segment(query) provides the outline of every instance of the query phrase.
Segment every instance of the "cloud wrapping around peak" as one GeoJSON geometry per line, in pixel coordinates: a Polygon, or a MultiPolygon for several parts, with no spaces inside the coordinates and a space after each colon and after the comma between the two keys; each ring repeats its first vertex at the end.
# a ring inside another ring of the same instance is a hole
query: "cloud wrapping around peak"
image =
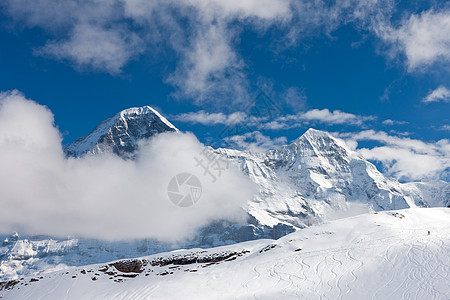
{"type": "Polygon", "coordinates": [[[211,178],[204,175],[204,170],[196,165],[195,156],[199,156],[204,147],[192,134],[161,134],[140,144],[136,161],[126,160],[111,154],[88,156],[80,159],[66,158],[61,145],[61,135],[54,126],[53,115],[47,108],[27,99],[18,92],[0,93],[0,180],[0,233],[5,234],[16,231],[31,235],[44,234],[62,237],[69,235],[107,240],[145,238],[153,238],[168,242],[177,242],[194,236],[198,229],[215,220],[245,221],[246,216],[241,206],[251,198],[254,192],[254,185],[235,167],[231,166],[212,182],[211,178]],[[174,205],[169,199],[167,193],[168,184],[173,176],[187,171],[198,177],[202,185],[202,196],[194,206],[183,208],[174,205]]]}
{"type": "Polygon", "coordinates": [[[443,86],[439,86],[439,87],[432,91],[424,98],[423,98],[422,102],[426,103],[435,102],[450,102],[450,90],[443,86]]]}

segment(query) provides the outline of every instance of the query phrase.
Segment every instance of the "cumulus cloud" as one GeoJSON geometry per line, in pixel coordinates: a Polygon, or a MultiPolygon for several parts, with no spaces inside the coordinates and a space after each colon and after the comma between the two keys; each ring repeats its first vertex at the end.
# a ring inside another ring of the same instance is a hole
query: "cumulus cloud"
{"type": "Polygon", "coordinates": [[[447,33],[450,32],[450,9],[437,10],[431,9],[418,14],[413,14],[403,20],[400,25],[396,27],[385,21],[376,23],[374,27],[375,33],[383,40],[391,45],[391,50],[393,55],[402,54],[406,57],[409,71],[414,71],[423,67],[428,67],[437,62],[446,63],[450,63],[450,35],[447,33]]]}
{"type": "Polygon", "coordinates": [[[425,178],[433,178],[448,179],[450,168],[450,141],[446,138],[433,143],[425,142],[407,137],[392,136],[382,131],[367,130],[362,132],[341,134],[339,136],[347,141],[354,144],[358,141],[374,141],[379,143],[380,145],[370,148],[361,148],[356,150],[367,159],[381,162],[389,175],[393,176],[399,179],[412,180],[419,180],[425,178]]]}
{"type": "Polygon", "coordinates": [[[235,167],[222,172],[213,183],[196,164],[194,157],[203,150],[203,146],[192,134],[162,134],[140,145],[136,161],[124,160],[112,154],[104,154],[77,159],[65,157],[61,144],[61,135],[54,126],[53,114],[45,107],[25,98],[18,92],[0,93],[0,182],[0,231],[5,234],[15,230],[28,234],[46,234],[58,236],[76,235],[89,238],[110,239],[154,238],[170,242],[175,242],[194,235],[198,229],[214,220],[223,219],[234,221],[243,221],[245,217],[241,205],[251,197],[254,191],[252,183],[235,167]],[[201,180],[203,192],[197,205],[186,208],[179,207],[170,202],[167,193],[167,186],[173,176],[183,172],[192,173],[201,180]]]}
{"type": "Polygon", "coordinates": [[[443,86],[439,86],[439,87],[432,91],[425,97],[423,98],[422,102],[426,103],[435,102],[450,102],[450,90],[443,86]]]}

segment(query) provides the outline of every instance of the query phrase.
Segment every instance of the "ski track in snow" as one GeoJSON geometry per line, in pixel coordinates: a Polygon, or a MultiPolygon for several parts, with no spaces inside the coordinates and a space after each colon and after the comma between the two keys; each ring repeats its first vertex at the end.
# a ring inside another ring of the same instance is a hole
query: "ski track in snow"
{"type": "MultiPolygon", "coordinates": [[[[251,278],[244,283],[243,286],[246,290],[248,294],[249,292],[249,288],[248,286],[249,282],[254,281],[255,281],[260,278],[260,274],[261,275],[256,269],[257,265],[254,265],[252,268],[252,272],[256,273],[256,277],[252,278],[251,278]]],[[[253,294],[253,298],[256,299],[258,299],[255,294],[253,294]]]]}

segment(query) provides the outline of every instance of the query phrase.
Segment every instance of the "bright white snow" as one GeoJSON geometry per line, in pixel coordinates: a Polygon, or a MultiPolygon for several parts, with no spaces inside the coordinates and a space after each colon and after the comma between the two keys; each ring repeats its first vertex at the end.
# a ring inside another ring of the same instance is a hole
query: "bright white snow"
{"type": "Polygon", "coordinates": [[[141,260],[155,261],[159,257],[167,258],[175,256],[192,255],[207,256],[225,254],[232,251],[245,253],[233,260],[219,262],[214,264],[198,263],[184,265],[170,264],[161,267],[148,264],[141,273],[122,273],[116,271],[114,276],[100,272],[105,265],[94,265],[46,274],[39,278],[24,278],[10,290],[0,291],[0,298],[7,299],[450,299],[450,208],[416,208],[403,210],[365,214],[310,227],[288,235],[278,240],[261,240],[201,251],[201,249],[184,250],[146,257],[141,260]],[[121,277],[128,275],[137,277],[121,277]]]}

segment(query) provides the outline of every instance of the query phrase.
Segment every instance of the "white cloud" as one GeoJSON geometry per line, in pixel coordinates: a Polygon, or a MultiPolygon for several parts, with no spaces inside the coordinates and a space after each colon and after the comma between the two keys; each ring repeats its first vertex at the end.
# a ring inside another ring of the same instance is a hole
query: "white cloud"
{"type": "Polygon", "coordinates": [[[165,241],[174,242],[192,236],[198,229],[214,220],[227,219],[234,221],[244,221],[245,215],[240,206],[254,194],[253,185],[236,167],[222,172],[214,184],[209,177],[205,177],[193,158],[202,151],[203,146],[192,134],[162,134],[141,144],[136,161],[124,160],[112,154],[85,157],[80,159],[66,159],[62,149],[60,134],[53,124],[53,115],[47,108],[25,98],[18,92],[0,93],[0,182],[0,233],[5,234],[14,230],[29,234],[47,234],[57,236],[76,235],[89,238],[112,239],[155,238],[165,241]],[[188,208],[181,208],[171,204],[167,194],[167,186],[173,175],[189,171],[201,180],[203,191],[198,204],[188,208]]]}
{"type": "Polygon", "coordinates": [[[286,129],[290,129],[309,125],[312,123],[320,123],[330,125],[340,125],[344,124],[349,125],[362,125],[366,122],[377,119],[372,116],[365,116],[357,115],[340,111],[339,110],[331,111],[327,109],[313,109],[304,112],[300,112],[294,115],[286,115],[272,119],[267,119],[267,117],[251,117],[243,112],[235,112],[231,114],[217,113],[209,113],[202,110],[201,111],[185,113],[173,116],[173,119],[178,121],[196,124],[211,125],[220,124],[231,125],[245,121],[247,126],[255,126],[261,129],[277,130],[286,129]]]}
{"type": "MultiPolygon", "coordinates": [[[[450,29],[450,9],[430,10],[408,16],[397,25],[393,25],[390,20],[395,7],[395,0],[373,0],[369,1],[349,0],[342,1],[270,0],[227,1],[217,0],[165,0],[111,0],[68,0],[63,2],[54,0],[6,0],[2,7],[18,25],[44,28],[50,37],[46,44],[34,52],[70,62],[80,70],[89,69],[118,74],[128,62],[145,52],[150,53],[158,59],[169,57],[175,61],[175,68],[167,72],[165,80],[176,88],[175,96],[192,99],[199,104],[205,101],[224,104],[231,100],[238,102],[249,97],[248,90],[251,85],[247,77],[247,66],[251,65],[240,55],[240,35],[243,28],[262,34],[271,27],[278,33],[275,48],[300,45],[299,41],[309,37],[323,34],[329,36],[340,27],[350,23],[362,30],[373,30],[377,36],[389,45],[393,56],[404,54],[410,71],[429,66],[438,61],[444,64],[450,62],[450,39],[448,33],[450,29]]],[[[292,90],[286,95],[288,102],[303,98],[301,92],[292,90]]]]}
{"type": "Polygon", "coordinates": [[[255,30],[262,30],[268,26],[283,22],[291,17],[290,0],[253,0],[243,1],[167,0],[148,1],[144,0],[99,0],[95,1],[83,0],[68,0],[63,2],[54,0],[7,0],[4,4],[5,11],[20,25],[43,28],[52,36],[44,47],[39,47],[35,53],[53,57],[60,60],[69,61],[79,69],[91,69],[115,74],[120,73],[125,65],[146,50],[154,55],[172,55],[176,61],[176,70],[165,79],[177,88],[176,96],[193,99],[197,104],[205,101],[216,102],[220,99],[239,101],[247,97],[248,82],[244,70],[245,64],[236,49],[235,44],[242,24],[252,25],[255,30]]]}
{"type": "Polygon", "coordinates": [[[407,59],[407,63],[409,71],[414,71],[423,67],[427,67],[439,61],[441,64],[450,62],[450,35],[447,33],[450,32],[450,9],[437,10],[431,9],[418,14],[413,14],[403,20],[401,24],[396,28],[385,21],[379,22],[374,26],[375,33],[386,42],[390,44],[394,55],[401,53],[405,55],[407,59]]]}
{"type": "Polygon", "coordinates": [[[104,70],[114,74],[120,73],[125,64],[133,57],[143,52],[143,42],[136,34],[127,32],[120,29],[107,29],[84,24],[80,24],[75,26],[71,35],[67,40],[61,41],[51,41],[41,48],[36,51],[36,53],[53,56],[59,59],[66,59],[72,61],[79,67],[89,66],[98,70],[104,70]]]}
{"type": "Polygon", "coordinates": [[[424,103],[437,102],[450,102],[450,90],[443,86],[439,86],[439,87],[432,91],[422,100],[424,103]]]}
{"type": "Polygon", "coordinates": [[[383,121],[382,120],[382,124],[388,126],[399,125],[403,125],[409,123],[405,121],[400,121],[388,119],[387,119],[383,121]]]}
{"type": "MultiPolygon", "coordinates": [[[[309,32],[329,34],[343,24],[353,22],[359,26],[375,15],[390,13],[392,0],[355,1],[357,0],[331,2],[323,0],[314,1],[272,0],[211,0],[111,0],[68,0],[64,1],[50,0],[5,0],[3,6],[4,10],[19,26],[38,27],[45,29],[49,35],[49,41],[35,53],[51,56],[60,60],[69,61],[79,69],[90,69],[118,74],[129,61],[136,58],[145,51],[157,58],[173,59],[176,65],[175,70],[169,70],[165,80],[176,87],[175,95],[181,98],[189,98],[198,103],[206,101],[218,103],[227,103],[231,100],[238,102],[248,98],[247,62],[243,61],[239,51],[240,35],[243,28],[263,34],[270,27],[277,29],[281,40],[295,46],[309,32]]],[[[298,98],[293,92],[286,96],[298,98]]]]}
{"type": "Polygon", "coordinates": [[[364,28],[368,27],[372,19],[387,19],[392,13],[395,2],[391,0],[372,0],[368,1],[352,0],[334,1],[319,0],[315,1],[291,1],[292,10],[294,15],[292,23],[289,23],[290,31],[287,37],[288,43],[295,45],[306,36],[316,35],[321,33],[331,37],[333,31],[344,25],[351,23],[356,27],[360,28],[364,28]]]}
{"type": "Polygon", "coordinates": [[[366,116],[361,116],[336,110],[331,112],[327,109],[314,109],[303,113],[300,115],[300,119],[311,121],[318,121],[323,123],[334,124],[344,124],[361,125],[365,121],[374,119],[374,117],[366,116]]]}
{"type": "Polygon", "coordinates": [[[225,29],[226,24],[208,24],[198,31],[187,48],[180,50],[183,56],[183,62],[178,65],[177,69],[168,81],[177,87],[182,90],[183,95],[194,99],[197,104],[206,100],[214,101],[230,94],[234,100],[241,100],[246,97],[247,83],[246,78],[242,70],[243,63],[234,50],[231,45],[231,40],[233,36],[233,32],[225,29]]]}
{"type": "Polygon", "coordinates": [[[290,8],[290,0],[249,0],[245,1],[237,0],[230,0],[226,1],[218,0],[185,0],[184,3],[191,5],[199,9],[202,13],[208,17],[215,15],[214,17],[233,18],[257,18],[265,20],[268,20],[289,18],[291,13],[290,8]]]}
{"type": "Polygon", "coordinates": [[[312,123],[320,123],[330,125],[362,125],[366,122],[371,121],[377,119],[373,116],[364,116],[343,112],[339,110],[331,111],[328,109],[313,109],[305,112],[300,112],[294,115],[286,115],[264,124],[263,128],[273,130],[297,128],[302,126],[309,125],[312,123]]]}
{"type": "Polygon", "coordinates": [[[450,140],[443,139],[434,143],[425,142],[407,137],[392,136],[382,131],[367,130],[362,132],[343,134],[338,135],[352,143],[359,141],[375,141],[382,145],[369,148],[363,148],[356,150],[367,159],[381,162],[389,174],[399,179],[414,180],[418,180],[426,178],[433,178],[448,179],[450,168],[450,140]]]}
{"type": "Polygon", "coordinates": [[[172,117],[173,119],[181,122],[197,124],[208,125],[217,125],[215,124],[231,125],[242,122],[245,118],[246,114],[242,112],[235,112],[230,114],[218,113],[209,113],[202,110],[201,111],[185,113],[179,114],[172,117]]]}

